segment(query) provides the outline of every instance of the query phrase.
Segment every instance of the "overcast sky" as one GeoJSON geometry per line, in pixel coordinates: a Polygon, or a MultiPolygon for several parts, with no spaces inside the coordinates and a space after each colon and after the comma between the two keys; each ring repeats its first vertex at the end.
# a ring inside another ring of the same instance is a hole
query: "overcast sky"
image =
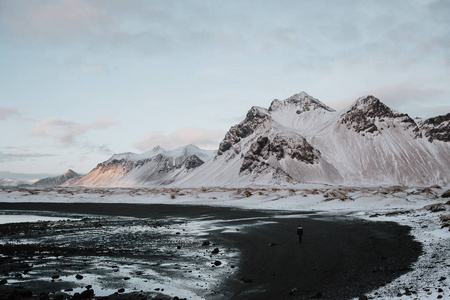
{"type": "Polygon", "coordinates": [[[225,132],[241,120],[253,105],[267,107],[274,98],[284,99],[298,92],[305,91],[338,111],[365,94],[373,94],[390,107],[413,116],[429,117],[450,112],[450,1],[420,0],[395,0],[265,1],[261,0],[191,1],[60,0],[56,1],[0,0],[0,171],[59,174],[71,168],[84,174],[115,153],[148,151],[157,145],[170,149],[192,143],[206,149],[216,149],[225,132]]]}

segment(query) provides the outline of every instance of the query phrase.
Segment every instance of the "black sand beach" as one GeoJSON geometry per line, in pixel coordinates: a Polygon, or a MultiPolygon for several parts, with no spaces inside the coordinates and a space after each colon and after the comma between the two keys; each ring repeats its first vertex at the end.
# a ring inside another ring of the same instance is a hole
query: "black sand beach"
{"type": "MultiPolygon", "coordinates": [[[[205,298],[214,299],[308,299],[313,298],[336,299],[347,299],[360,296],[391,281],[407,271],[421,253],[421,246],[409,234],[409,228],[394,223],[361,221],[343,216],[307,215],[300,212],[283,212],[248,210],[218,207],[177,205],[100,204],[0,203],[0,210],[43,211],[88,215],[123,216],[169,220],[173,218],[208,218],[225,221],[226,225],[245,226],[237,233],[225,233],[220,230],[210,232],[208,239],[216,243],[218,248],[236,247],[242,255],[236,272],[223,279],[213,293],[205,294],[205,298]],[[299,244],[295,229],[300,222],[304,228],[303,242],[299,244]],[[250,226],[259,220],[271,222],[263,225],[250,226]]],[[[24,290],[31,290],[33,295],[38,295],[44,290],[30,283],[27,287],[24,283],[24,290]]],[[[6,265],[2,264],[0,281],[7,274],[21,270],[4,269],[6,265]]],[[[12,290],[10,285],[0,285],[0,291],[5,295],[12,290]]],[[[138,299],[137,295],[128,294],[121,297],[134,297],[138,299]]],[[[3,261],[9,255],[1,252],[3,261]]],[[[21,256],[20,249],[18,245],[16,256],[21,256]]],[[[51,257],[55,253],[48,253],[51,257]]]]}

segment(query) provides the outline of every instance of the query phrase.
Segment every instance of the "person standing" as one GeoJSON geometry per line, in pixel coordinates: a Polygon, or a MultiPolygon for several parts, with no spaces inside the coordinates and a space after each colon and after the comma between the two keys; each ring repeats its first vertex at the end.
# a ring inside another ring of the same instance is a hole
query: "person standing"
{"type": "Polygon", "coordinates": [[[301,244],[302,240],[303,230],[302,225],[298,225],[297,232],[297,234],[299,238],[299,241],[301,244]]]}

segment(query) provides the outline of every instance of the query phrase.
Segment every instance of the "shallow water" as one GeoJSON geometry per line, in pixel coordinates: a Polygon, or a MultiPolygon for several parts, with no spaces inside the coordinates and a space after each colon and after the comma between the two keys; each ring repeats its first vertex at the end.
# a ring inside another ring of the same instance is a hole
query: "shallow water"
{"type": "Polygon", "coordinates": [[[96,296],[107,296],[124,289],[126,293],[143,291],[192,299],[202,299],[220,285],[221,279],[237,271],[239,251],[223,244],[218,244],[209,235],[210,231],[235,230],[230,227],[224,228],[215,224],[224,220],[196,219],[187,218],[161,219],[108,216],[76,215],[63,216],[57,213],[48,213],[44,216],[20,214],[20,211],[11,211],[9,215],[0,215],[3,221],[0,227],[0,254],[21,253],[22,257],[15,257],[15,263],[30,265],[31,270],[18,276],[16,272],[7,278],[9,285],[35,285],[45,290],[48,286],[70,295],[86,290],[86,286],[91,285],[96,296]],[[203,247],[203,242],[210,239],[210,245],[203,247]],[[216,247],[221,249],[219,253],[211,254],[216,247]],[[83,275],[81,279],[76,278],[77,274],[83,275]],[[214,265],[215,261],[220,261],[220,265],[214,265]]]}
{"type": "Polygon", "coordinates": [[[409,228],[390,223],[374,223],[341,216],[306,214],[299,212],[270,212],[201,206],[165,205],[107,204],[84,203],[80,204],[0,203],[0,210],[35,214],[40,209],[45,216],[76,218],[78,220],[11,224],[0,225],[0,258],[12,263],[0,265],[0,274],[8,268],[25,264],[24,270],[17,268],[6,277],[12,283],[39,292],[68,290],[69,294],[82,291],[90,284],[98,295],[106,295],[123,288],[126,293],[144,291],[147,298],[160,294],[192,299],[289,299],[291,290],[295,290],[295,296],[308,299],[319,294],[332,299],[349,299],[365,293],[405,273],[420,253],[420,245],[409,236],[409,228]],[[295,232],[300,220],[305,229],[304,241],[300,244],[295,232]],[[83,274],[83,279],[76,279],[75,274],[83,274]],[[212,253],[215,248],[221,249],[216,255],[212,253]],[[211,241],[209,245],[203,246],[205,240],[211,241]]]}
{"type": "Polygon", "coordinates": [[[53,217],[46,216],[32,215],[22,215],[16,214],[12,215],[4,214],[0,214],[0,224],[17,223],[35,222],[46,221],[57,221],[68,220],[71,218],[53,217]]]}

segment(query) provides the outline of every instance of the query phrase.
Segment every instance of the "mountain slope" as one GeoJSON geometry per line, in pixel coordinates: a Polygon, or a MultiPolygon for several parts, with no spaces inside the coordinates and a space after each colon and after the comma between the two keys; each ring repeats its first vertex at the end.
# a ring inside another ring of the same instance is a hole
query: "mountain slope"
{"type": "Polygon", "coordinates": [[[341,112],[337,112],[303,92],[282,101],[274,100],[268,109],[252,107],[244,120],[230,129],[220,144],[218,153],[215,158],[194,171],[177,184],[184,186],[221,185],[242,186],[254,184],[288,184],[302,182],[351,185],[413,185],[450,184],[450,170],[449,115],[429,119],[417,123],[407,115],[394,111],[373,96],[361,97],[341,112]]]}
{"type": "Polygon", "coordinates": [[[65,185],[88,186],[121,187],[152,185],[164,185],[169,184],[181,178],[213,157],[217,151],[211,151],[203,150],[193,145],[188,146],[176,149],[172,151],[167,151],[159,147],[142,154],[126,153],[118,154],[114,155],[106,161],[97,165],[91,172],[79,179],[67,181],[65,185]]]}
{"type": "Polygon", "coordinates": [[[82,175],[79,174],[70,169],[67,171],[60,176],[50,177],[39,180],[33,184],[33,186],[46,187],[54,186],[58,186],[64,183],[69,180],[74,179],[80,178],[82,175]]]}

